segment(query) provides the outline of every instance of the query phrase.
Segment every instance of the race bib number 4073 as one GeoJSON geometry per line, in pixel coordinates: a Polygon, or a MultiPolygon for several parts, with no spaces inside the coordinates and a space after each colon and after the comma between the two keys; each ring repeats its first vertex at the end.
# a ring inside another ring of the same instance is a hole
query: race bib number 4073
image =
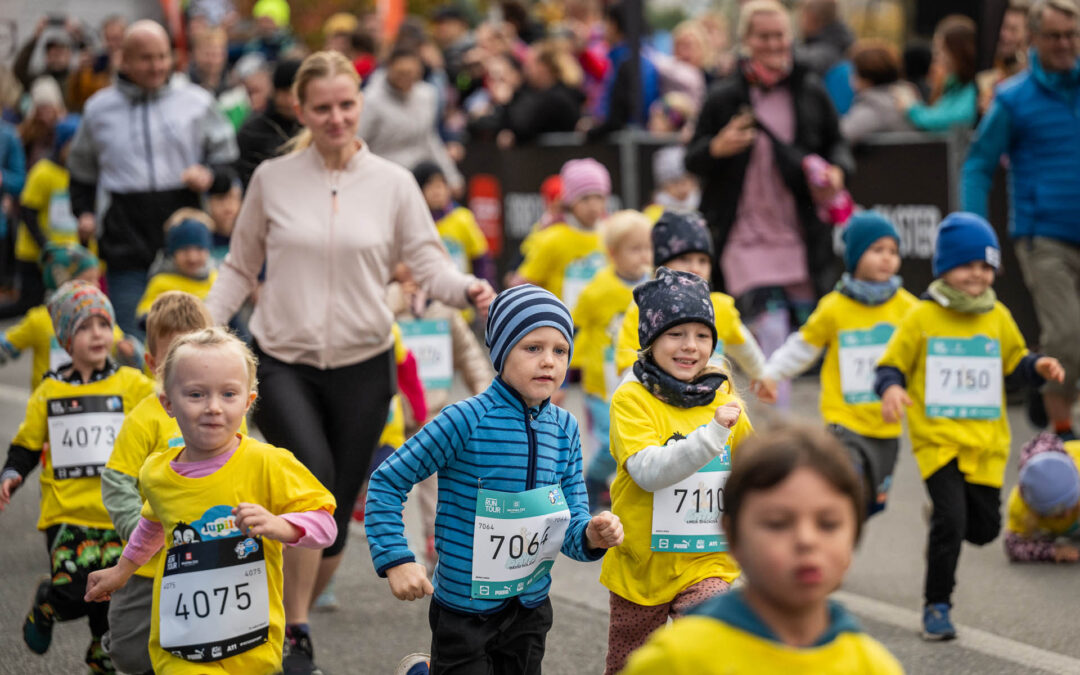
{"type": "Polygon", "coordinates": [[[54,476],[58,480],[91,477],[100,475],[111,454],[116,437],[123,422],[124,414],[122,397],[113,395],[87,395],[83,396],[49,399],[47,403],[47,421],[49,437],[49,449],[54,476]]]}

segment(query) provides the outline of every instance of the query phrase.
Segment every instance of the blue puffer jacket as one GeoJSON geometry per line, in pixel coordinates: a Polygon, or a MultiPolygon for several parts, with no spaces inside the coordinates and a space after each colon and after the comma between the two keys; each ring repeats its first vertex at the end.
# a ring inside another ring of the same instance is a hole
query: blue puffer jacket
{"type": "MultiPolygon", "coordinates": [[[[434,574],[435,602],[458,612],[485,614],[501,610],[510,600],[471,599],[472,551],[478,488],[515,493],[549,485],[561,485],[571,516],[561,553],[581,562],[601,559],[605,550],[589,551],[584,534],[590,518],[582,474],[582,461],[577,422],[569,412],[548,403],[530,409],[515,390],[498,377],[485,392],[447,407],[381,465],[370,478],[366,508],[365,527],[376,572],[384,577],[388,568],[415,560],[404,535],[402,508],[411,486],[438,471],[439,493],[435,538],[439,561],[434,574]]],[[[547,596],[551,581],[548,574],[528,587],[518,598],[525,607],[537,607],[547,596]]]]}
{"type": "Polygon", "coordinates": [[[1007,154],[1010,161],[1010,233],[1015,238],[1039,236],[1080,244],[1080,141],[1080,60],[1070,72],[1050,73],[1042,68],[1033,49],[1030,59],[1031,68],[1000,84],[990,110],[980,125],[963,168],[961,188],[962,209],[986,216],[988,195],[993,175],[1003,154],[1007,154]]]}
{"type": "MultiPolygon", "coordinates": [[[[4,194],[10,195],[17,204],[24,185],[27,172],[24,152],[22,144],[17,134],[15,127],[0,119],[0,197],[4,194]]],[[[7,230],[6,214],[0,209],[0,235],[6,234],[7,230]]]]}

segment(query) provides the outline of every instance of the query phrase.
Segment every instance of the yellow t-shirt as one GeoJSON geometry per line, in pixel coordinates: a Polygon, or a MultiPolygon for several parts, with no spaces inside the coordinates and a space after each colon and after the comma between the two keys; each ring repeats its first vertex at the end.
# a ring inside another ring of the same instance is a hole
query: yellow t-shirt
{"type": "MultiPolygon", "coordinates": [[[[19,200],[23,206],[38,211],[39,225],[47,241],[60,244],[78,244],[77,220],[72,212],[69,193],[69,171],[49,159],[43,159],[32,165],[19,200]]],[[[25,224],[20,223],[16,237],[15,256],[17,260],[37,263],[40,256],[40,249],[25,224]]]]}
{"type": "Polygon", "coordinates": [[[113,525],[102,502],[100,472],[108,455],[102,456],[98,466],[95,448],[108,447],[115,438],[117,428],[113,427],[110,420],[88,419],[80,426],[78,421],[81,416],[122,414],[133,410],[138,402],[154,390],[154,382],[135,369],[122,366],[106,378],[85,384],[71,383],[52,378],[45,379],[32,394],[27,405],[26,416],[11,443],[34,451],[42,450],[45,443],[51,444],[49,450],[44,452],[40,478],[41,490],[40,516],[36,527],[40,530],[62,523],[94,528],[112,529],[113,525]],[[50,437],[50,418],[54,418],[54,424],[66,424],[63,436],[54,439],[50,437]],[[54,467],[54,456],[63,457],[62,466],[54,467]]]}
{"type": "Polygon", "coordinates": [[[207,297],[217,277],[217,271],[212,269],[206,279],[198,280],[174,273],[162,273],[153,276],[149,281],[143,295],[136,308],[136,317],[143,317],[148,313],[153,302],[162,294],[169,291],[180,291],[192,294],[202,300],[207,297]]]}
{"type": "MultiPolygon", "coordinates": [[[[1010,493],[1007,504],[1007,530],[1028,538],[1053,539],[1060,536],[1069,535],[1080,531],[1080,522],[1074,514],[1055,517],[1042,517],[1031,511],[1020,495],[1019,486],[1014,486],[1010,493]]],[[[1066,450],[1080,471],[1080,441],[1071,441],[1064,444],[1066,450]]]]}
{"type": "Polygon", "coordinates": [[[518,274],[530,282],[544,288],[560,298],[569,309],[573,308],[582,290],[595,275],[608,262],[596,230],[584,230],[565,223],[557,223],[535,233],[528,238],[529,244],[523,251],[526,257],[518,269],[518,274]]]}
{"type": "MultiPolygon", "coordinates": [[[[792,647],[760,634],[760,630],[709,616],[695,614],[677,620],[670,625],[655,632],[644,646],[632,653],[622,675],[652,675],[658,673],[669,675],[783,675],[802,674],[825,675],[901,675],[904,671],[899,662],[883,645],[861,631],[852,619],[842,631],[830,626],[832,632],[819,645],[803,648],[792,647]]],[[[755,617],[756,625],[761,626],[760,620],[755,617]]]]}
{"type": "Polygon", "coordinates": [[[1010,428],[1005,413],[1003,375],[1011,374],[1028,351],[1020,331],[1008,310],[999,301],[991,311],[980,314],[962,313],[946,309],[931,300],[922,300],[907,313],[893,334],[878,365],[896,368],[906,376],[908,393],[914,404],[906,410],[913,449],[922,477],[927,478],[956,457],[967,482],[998,488],[1002,487],[1010,443],[1010,428]],[[970,406],[966,400],[956,400],[960,414],[966,414],[966,418],[942,416],[947,411],[941,401],[956,397],[955,378],[958,373],[967,385],[977,385],[987,396],[992,406],[970,406]],[[989,362],[996,350],[999,368],[974,365],[972,359],[978,358],[980,364],[989,362]],[[928,357],[934,357],[936,377],[927,378],[928,357]],[[972,357],[972,351],[983,351],[982,356],[972,357]],[[932,400],[928,403],[928,383],[932,400]],[[927,349],[932,340],[936,348],[927,349]],[[948,369],[941,366],[946,363],[953,364],[948,369]],[[964,352],[959,358],[953,354],[964,352]]]}
{"type": "MultiPolygon", "coordinates": [[[[50,315],[45,305],[39,305],[28,310],[21,321],[6,331],[4,337],[10,345],[21,351],[28,348],[32,350],[31,378],[30,383],[31,390],[36,388],[48,372],[71,362],[70,355],[60,346],[56,337],[50,315]]],[[[114,326],[114,341],[118,342],[125,338],[120,328],[114,326]]]]}
{"type": "Polygon", "coordinates": [[[615,339],[622,324],[623,315],[633,300],[633,285],[619,277],[612,266],[608,265],[599,272],[582,292],[577,304],[571,311],[575,329],[573,365],[581,368],[583,390],[588,394],[607,399],[618,384],[614,355],[615,339]]]}
{"type": "MultiPolygon", "coordinates": [[[[160,613],[189,611],[188,621],[198,621],[198,599],[181,596],[176,607],[159,607],[163,576],[170,561],[167,550],[156,570],[149,647],[154,670],[158,674],[223,672],[260,674],[280,671],[284,633],[284,611],[282,601],[282,543],[268,539],[246,540],[235,527],[230,510],[242,502],[259,504],[275,515],[324,509],[332,514],[336,506],[332,494],[288,451],[241,435],[240,445],[224,466],[211,475],[199,478],[183,477],[171,468],[169,463],[181,453],[179,448],[152,455],[141,470],[140,480],[146,499],[141,515],[162,525],[168,550],[196,537],[203,542],[228,540],[227,547],[250,545],[256,554],[261,545],[266,573],[248,576],[250,597],[246,601],[228,592],[210,597],[212,608],[208,621],[217,622],[218,602],[256,604],[260,590],[255,584],[265,583],[268,596],[269,629],[267,640],[246,651],[209,663],[189,662],[162,649],[160,645],[160,613]]],[[[206,582],[206,595],[215,590],[212,579],[206,582]]],[[[181,570],[186,561],[178,560],[181,570]]]]}
{"type": "Polygon", "coordinates": [[[472,261],[488,252],[488,243],[473,214],[468,208],[459,206],[436,222],[437,231],[453,261],[460,271],[465,274],[472,274],[472,261]]]}
{"type": "MultiPolygon", "coordinates": [[[[710,294],[712,301],[718,338],[716,353],[723,354],[725,344],[737,345],[745,342],[741,319],[733,298],[723,293],[714,292],[710,294]]],[[[638,336],[639,310],[636,303],[631,303],[624,316],[617,342],[615,355],[617,371],[621,373],[631,366],[637,360],[638,352],[641,348],[638,336]]]]}
{"type": "Polygon", "coordinates": [[[877,306],[865,305],[835,291],[824,296],[815,310],[800,329],[801,336],[809,344],[826,349],[821,375],[820,409],[826,423],[840,425],[860,435],[883,439],[900,437],[902,430],[901,424],[887,424],[882,420],[880,399],[872,392],[876,355],[880,355],[900,320],[919,301],[902,287],[889,301],[877,306]]]}
{"type": "MultiPolygon", "coordinates": [[[[137,479],[144,463],[151,456],[171,448],[181,448],[185,443],[175,418],[168,416],[156,393],[151,393],[139,402],[125,417],[106,467],[137,479]]],[[[160,554],[136,571],[137,575],[153,578],[160,554]]],[[[247,434],[246,418],[241,421],[240,433],[247,434]]]]}
{"type": "MultiPolygon", "coordinates": [[[[680,592],[707,578],[720,578],[731,583],[740,575],[739,566],[727,552],[693,553],[652,552],[652,532],[653,495],[636,484],[625,468],[627,459],[648,446],[663,446],[676,437],[684,437],[711,421],[717,407],[738,399],[725,386],[718,390],[711,404],[687,409],[666,404],[653,396],[635,379],[621,384],[612,397],[610,412],[611,453],[619,465],[611,488],[612,510],[620,519],[624,528],[624,544],[608,550],[603,560],[600,582],[614,593],[637,604],[651,606],[669,602],[680,592]]],[[[754,431],[744,412],[733,427],[729,442],[732,453],[754,431]]]]}

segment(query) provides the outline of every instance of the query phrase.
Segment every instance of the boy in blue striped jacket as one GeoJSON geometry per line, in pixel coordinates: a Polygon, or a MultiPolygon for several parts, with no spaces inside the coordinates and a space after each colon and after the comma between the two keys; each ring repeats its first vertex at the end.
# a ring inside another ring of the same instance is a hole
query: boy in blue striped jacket
{"type": "Polygon", "coordinates": [[[573,345],[573,324],[567,308],[551,293],[530,284],[503,291],[492,304],[488,315],[486,340],[498,377],[485,392],[447,407],[378,468],[370,479],[366,511],[366,533],[377,574],[387,577],[395,597],[410,601],[434,594],[428,617],[433,632],[430,662],[431,672],[538,674],[552,617],[549,572],[559,551],[578,561],[599,561],[606,549],[622,542],[622,527],[616,515],[606,511],[591,518],[582,476],[582,460],[577,421],[569,412],[550,404],[549,397],[563,382],[573,345]],[[440,475],[435,537],[439,560],[432,583],[407,546],[401,512],[410,487],[436,472],[440,475]]]}

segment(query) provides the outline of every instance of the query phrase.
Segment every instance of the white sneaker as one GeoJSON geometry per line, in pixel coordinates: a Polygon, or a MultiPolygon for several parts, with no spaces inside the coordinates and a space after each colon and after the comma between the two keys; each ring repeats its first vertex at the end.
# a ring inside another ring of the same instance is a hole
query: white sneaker
{"type": "Polygon", "coordinates": [[[413,653],[403,658],[399,663],[394,672],[394,675],[428,675],[429,669],[430,655],[426,653],[413,653]]]}

